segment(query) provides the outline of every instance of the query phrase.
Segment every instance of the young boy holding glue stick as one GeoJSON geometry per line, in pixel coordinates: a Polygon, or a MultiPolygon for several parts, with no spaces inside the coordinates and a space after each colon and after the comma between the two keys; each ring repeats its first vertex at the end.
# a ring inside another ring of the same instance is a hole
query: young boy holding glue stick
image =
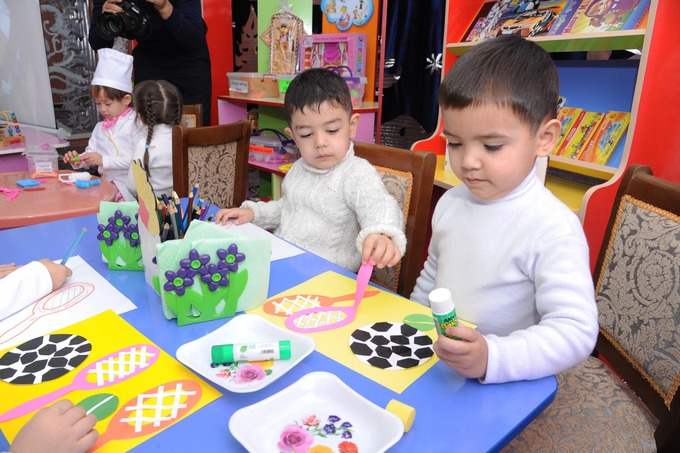
{"type": "Polygon", "coordinates": [[[442,82],[438,97],[451,168],[463,184],[448,190],[437,204],[432,219],[432,237],[426,262],[411,296],[412,300],[428,305],[428,295],[438,287],[451,290],[458,317],[477,325],[477,330],[461,325],[446,328],[446,335],[464,340],[460,341],[441,335],[435,345],[435,352],[445,364],[461,375],[488,383],[535,379],[560,372],[581,362],[593,351],[598,331],[598,322],[586,238],[577,216],[549,191],[536,176],[535,157],[549,155],[560,133],[560,122],[555,118],[559,91],[557,71],[549,55],[536,44],[515,36],[502,36],[476,45],[457,60],[442,82]]]}

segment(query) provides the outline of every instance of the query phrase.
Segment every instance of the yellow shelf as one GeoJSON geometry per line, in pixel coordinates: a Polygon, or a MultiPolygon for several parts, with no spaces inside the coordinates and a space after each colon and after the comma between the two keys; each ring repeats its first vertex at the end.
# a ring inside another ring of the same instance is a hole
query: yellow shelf
{"type": "Polygon", "coordinates": [[[616,168],[612,167],[599,165],[563,157],[550,155],[549,166],[551,167],[600,179],[609,180],[617,170],[616,168]]]}
{"type": "Polygon", "coordinates": [[[559,199],[574,211],[579,211],[586,191],[592,186],[548,175],[546,179],[546,187],[559,199]]]}
{"type": "MultiPolygon", "coordinates": [[[[645,29],[614,31],[597,33],[581,34],[570,34],[554,36],[547,36],[528,38],[530,40],[535,42],[549,52],[569,52],[599,50],[610,50],[641,49],[645,38],[645,29]]],[[[464,42],[447,44],[446,49],[454,55],[459,56],[477,44],[475,43],[464,42]]]]}

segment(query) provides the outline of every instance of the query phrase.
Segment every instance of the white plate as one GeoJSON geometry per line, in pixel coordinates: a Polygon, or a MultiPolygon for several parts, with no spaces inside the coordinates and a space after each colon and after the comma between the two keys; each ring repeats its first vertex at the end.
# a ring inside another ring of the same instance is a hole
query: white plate
{"type": "Polygon", "coordinates": [[[176,356],[178,360],[212,382],[230,391],[239,393],[252,392],[265,387],[280,377],[313,351],[315,347],[315,342],[312,338],[292,332],[275,325],[255,314],[242,314],[235,317],[223,326],[216,330],[198,339],[180,346],[176,352],[176,356]],[[287,360],[277,360],[262,362],[242,362],[228,366],[211,367],[211,349],[213,345],[237,343],[253,343],[274,341],[289,340],[291,344],[291,358],[287,360]]]}
{"type": "Polygon", "coordinates": [[[353,390],[333,374],[326,372],[313,372],[306,375],[285,389],[259,402],[236,411],[230,418],[229,428],[233,436],[251,453],[278,453],[282,451],[291,451],[293,442],[287,443],[288,449],[280,448],[276,445],[283,439],[298,439],[305,443],[301,451],[316,445],[328,446],[335,452],[339,451],[339,445],[343,442],[353,442],[360,452],[384,452],[398,441],[403,434],[404,425],[398,416],[374,404],[353,390]],[[314,432],[324,434],[314,436],[314,432]]]}

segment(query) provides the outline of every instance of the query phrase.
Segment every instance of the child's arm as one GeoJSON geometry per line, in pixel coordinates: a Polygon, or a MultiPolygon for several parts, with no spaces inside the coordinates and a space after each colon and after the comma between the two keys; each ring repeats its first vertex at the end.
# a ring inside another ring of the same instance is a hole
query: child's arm
{"type": "Polygon", "coordinates": [[[15,453],[43,452],[48,451],[58,453],[78,453],[87,451],[95,444],[99,435],[97,431],[93,429],[97,421],[95,415],[86,415],[86,410],[80,406],[75,406],[69,400],[61,400],[48,407],[42,409],[38,412],[24,425],[15,438],[10,448],[10,452],[15,453]]]}
{"type": "Polygon", "coordinates": [[[381,269],[386,266],[391,267],[396,265],[401,259],[402,255],[396,243],[390,238],[382,234],[374,233],[368,235],[364,240],[362,252],[362,263],[372,262],[373,265],[381,269]]]}
{"type": "Polygon", "coordinates": [[[226,209],[222,209],[216,214],[215,219],[215,223],[225,225],[228,221],[232,220],[234,224],[239,225],[245,223],[252,222],[254,217],[253,211],[248,208],[228,208],[226,209]]]}
{"type": "Polygon", "coordinates": [[[71,164],[72,168],[77,169],[86,168],[87,166],[84,161],[78,153],[74,150],[70,150],[65,153],[63,159],[64,163],[71,164]]]}
{"type": "Polygon", "coordinates": [[[446,334],[461,339],[457,340],[440,335],[434,345],[434,351],[442,362],[461,375],[467,378],[477,378],[482,379],[485,377],[488,357],[488,346],[486,340],[482,334],[476,330],[466,326],[458,325],[460,326],[447,328],[446,334]]]}

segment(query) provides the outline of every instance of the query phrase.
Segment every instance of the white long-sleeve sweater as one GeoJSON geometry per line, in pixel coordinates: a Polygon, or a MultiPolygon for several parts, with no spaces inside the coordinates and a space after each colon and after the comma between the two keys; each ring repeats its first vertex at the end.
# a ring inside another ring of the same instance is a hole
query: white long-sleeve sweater
{"type": "Polygon", "coordinates": [[[0,320],[5,318],[19,311],[52,291],[53,283],[47,267],[38,261],[34,261],[22,266],[5,277],[0,279],[0,320]]]}
{"type": "Polygon", "coordinates": [[[534,379],[557,373],[584,360],[593,350],[598,330],[598,322],[586,239],[578,217],[541,184],[533,171],[518,188],[502,199],[484,202],[473,196],[465,186],[461,185],[447,191],[437,204],[432,221],[432,236],[425,265],[418,279],[411,299],[428,306],[428,293],[439,286],[451,289],[459,318],[475,323],[488,342],[488,363],[484,382],[489,383],[534,379]]]}
{"type": "Polygon", "coordinates": [[[360,251],[367,236],[372,233],[381,233],[391,238],[404,255],[406,243],[402,213],[395,199],[387,191],[375,168],[366,160],[355,156],[352,143],[344,159],[331,169],[321,170],[308,165],[300,158],[283,178],[281,199],[268,202],[244,202],[241,206],[254,210],[254,224],[266,229],[275,229],[275,234],[297,245],[353,272],[357,271],[361,263],[360,251]]]}
{"type": "MultiPolygon", "coordinates": [[[[154,128],[149,150],[149,182],[153,189],[155,195],[159,197],[163,194],[170,196],[172,195],[173,182],[172,165],[172,125],[158,124],[154,128]]],[[[146,142],[146,135],[135,144],[132,160],[141,160],[143,165],[146,142]]],[[[137,191],[134,182],[132,169],[130,166],[127,176],[127,188],[133,196],[137,196],[137,191]]]]}

